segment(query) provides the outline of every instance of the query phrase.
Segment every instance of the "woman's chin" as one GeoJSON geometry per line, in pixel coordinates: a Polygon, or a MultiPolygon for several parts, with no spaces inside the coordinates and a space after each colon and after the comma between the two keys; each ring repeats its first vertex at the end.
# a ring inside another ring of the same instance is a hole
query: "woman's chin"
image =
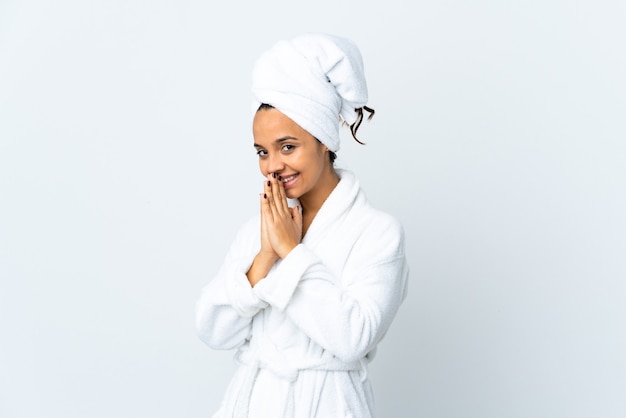
{"type": "Polygon", "coordinates": [[[285,193],[287,197],[287,198],[292,199],[297,199],[301,196],[299,194],[292,190],[288,189],[284,191],[286,192],[285,193]]]}

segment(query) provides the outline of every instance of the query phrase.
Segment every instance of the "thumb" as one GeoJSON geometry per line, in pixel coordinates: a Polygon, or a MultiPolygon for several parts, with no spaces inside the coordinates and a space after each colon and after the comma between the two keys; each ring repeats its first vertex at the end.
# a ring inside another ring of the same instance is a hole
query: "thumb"
{"type": "Polygon", "coordinates": [[[295,206],[291,208],[290,207],[292,218],[298,225],[302,225],[302,216],[299,209],[299,206],[295,206]]]}

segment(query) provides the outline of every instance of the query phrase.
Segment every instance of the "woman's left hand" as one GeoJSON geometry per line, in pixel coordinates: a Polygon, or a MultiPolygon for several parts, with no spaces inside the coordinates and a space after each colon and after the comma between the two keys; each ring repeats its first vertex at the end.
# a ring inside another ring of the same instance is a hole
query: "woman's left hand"
{"type": "Polygon", "coordinates": [[[285,258],[293,248],[297,246],[301,241],[302,237],[302,217],[298,207],[289,208],[288,205],[286,195],[282,181],[273,173],[265,183],[264,187],[265,197],[263,201],[261,213],[267,228],[267,233],[269,241],[276,254],[281,258],[285,258]]]}

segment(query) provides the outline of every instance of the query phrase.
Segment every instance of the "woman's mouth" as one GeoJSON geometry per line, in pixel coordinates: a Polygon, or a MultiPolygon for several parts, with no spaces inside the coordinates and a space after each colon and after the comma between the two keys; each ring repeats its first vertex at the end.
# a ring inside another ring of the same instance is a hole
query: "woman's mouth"
{"type": "Polygon", "coordinates": [[[290,187],[294,184],[297,179],[299,175],[298,174],[294,174],[286,177],[282,177],[282,181],[285,188],[289,188],[290,187]]]}

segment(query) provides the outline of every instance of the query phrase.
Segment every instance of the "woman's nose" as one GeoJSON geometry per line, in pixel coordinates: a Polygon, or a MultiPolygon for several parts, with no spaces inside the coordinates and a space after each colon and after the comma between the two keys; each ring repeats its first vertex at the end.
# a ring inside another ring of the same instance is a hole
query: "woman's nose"
{"type": "Polygon", "coordinates": [[[270,174],[276,172],[280,173],[283,169],[284,168],[284,164],[281,157],[278,155],[269,155],[268,163],[267,167],[268,173],[266,174],[270,174]]]}

